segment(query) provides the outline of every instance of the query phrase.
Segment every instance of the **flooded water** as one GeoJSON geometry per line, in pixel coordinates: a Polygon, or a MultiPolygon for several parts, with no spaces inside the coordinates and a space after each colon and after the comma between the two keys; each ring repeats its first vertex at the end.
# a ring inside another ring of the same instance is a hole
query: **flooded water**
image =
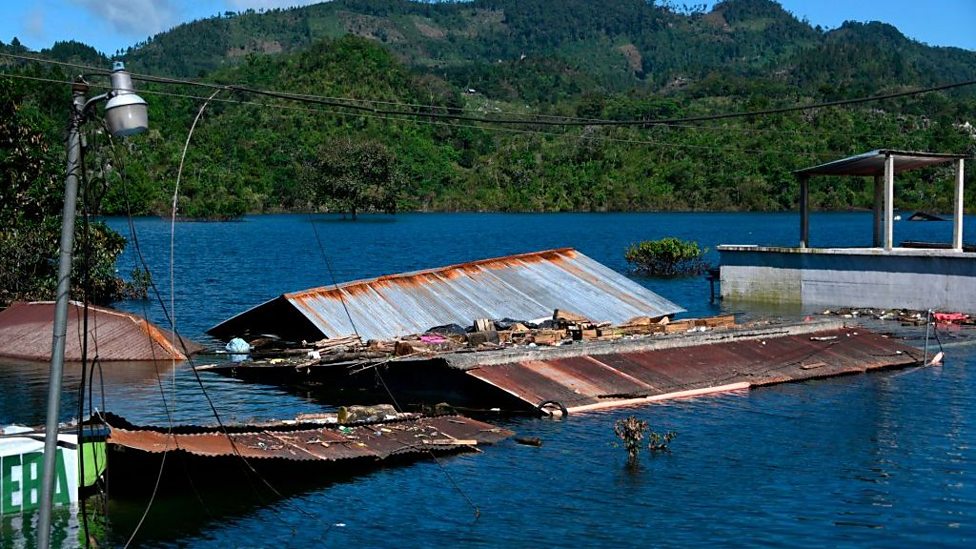
{"type": "MultiPolygon", "coordinates": [[[[310,484],[276,498],[251,488],[156,499],[134,543],[141,546],[237,547],[294,546],[411,547],[449,545],[477,547],[666,545],[709,544],[787,545],[968,546],[976,539],[976,379],[976,346],[948,344],[946,363],[940,367],[839,378],[572,417],[566,421],[511,419],[499,422],[523,436],[541,437],[539,449],[508,441],[481,453],[382,469],[369,474],[310,484]],[[647,420],[655,431],[678,431],[671,455],[642,455],[639,468],[627,468],[625,452],[613,446],[612,422],[629,414],[647,420]]],[[[327,216],[255,216],[236,223],[178,223],[174,275],[176,326],[182,334],[208,343],[203,331],[224,319],[281,293],[330,283],[343,281],[540,249],[571,246],[619,271],[626,271],[623,250],[633,241],[675,235],[712,248],[719,243],[794,245],[799,229],[796,214],[412,214],[366,217],[354,223],[327,216]]],[[[167,425],[167,408],[178,423],[213,424],[214,417],[194,376],[185,366],[103,366],[104,406],[96,390],[95,403],[134,422],[167,425]]],[[[203,385],[225,422],[294,417],[297,413],[327,410],[329,403],[280,389],[202,374],[203,385]]],[[[46,394],[46,365],[8,363],[0,367],[0,423],[42,424],[46,394]]],[[[870,244],[871,214],[814,214],[810,227],[813,246],[870,244]]],[[[158,219],[138,219],[135,224],[142,251],[169,306],[169,223],[158,219]]],[[[700,278],[640,281],[698,316],[723,312],[723,304],[709,304],[707,282],[700,278]]],[[[103,546],[124,545],[140,520],[146,501],[113,501],[97,529],[103,546]]],[[[896,223],[896,240],[949,241],[951,223],[896,223]]],[[[0,523],[0,547],[32,545],[31,515],[0,523]]],[[[77,416],[78,368],[68,367],[62,418],[77,416]]],[[[159,306],[151,302],[126,302],[120,306],[167,326],[159,306]]],[[[61,520],[66,546],[79,541],[77,521],[61,520]]],[[[132,245],[118,267],[124,274],[137,265],[132,245]]],[[[728,304],[725,309],[755,317],[768,313],[728,304]]],[[[110,219],[108,223],[128,236],[126,219],[110,219]]],[[[976,240],[972,225],[966,241],[976,240]]]]}

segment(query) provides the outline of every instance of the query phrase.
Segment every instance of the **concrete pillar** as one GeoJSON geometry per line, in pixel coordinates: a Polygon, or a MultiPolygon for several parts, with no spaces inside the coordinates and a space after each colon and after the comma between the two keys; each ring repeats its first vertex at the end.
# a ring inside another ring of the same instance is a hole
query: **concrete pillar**
{"type": "Polygon", "coordinates": [[[809,176],[805,175],[799,176],[800,190],[799,202],[800,216],[800,248],[807,248],[809,245],[809,191],[808,186],[809,176]]]}
{"type": "Polygon", "coordinates": [[[884,230],[884,249],[888,251],[893,250],[893,222],[894,166],[894,158],[891,154],[887,154],[885,159],[884,172],[884,207],[885,211],[884,230]]]}
{"type": "Polygon", "coordinates": [[[872,246],[878,248],[882,247],[883,221],[883,213],[884,191],[883,180],[881,176],[877,175],[873,178],[874,186],[873,221],[873,235],[872,246]]]}
{"type": "Polygon", "coordinates": [[[953,231],[953,250],[962,252],[963,247],[963,222],[964,212],[963,208],[964,188],[964,159],[958,159],[956,164],[954,206],[953,231]]]}

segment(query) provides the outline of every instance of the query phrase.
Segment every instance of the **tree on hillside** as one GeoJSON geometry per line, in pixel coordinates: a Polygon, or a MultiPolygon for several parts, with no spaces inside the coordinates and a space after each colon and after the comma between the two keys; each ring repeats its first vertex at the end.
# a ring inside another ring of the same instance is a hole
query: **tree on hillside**
{"type": "Polygon", "coordinates": [[[381,142],[370,139],[336,138],[321,147],[316,157],[307,162],[302,171],[302,178],[316,205],[331,211],[349,212],[355,220],[359,211],[378,211],[395,214],[397,207],[397,199],[406,181],[397,159],[381,142]]]}
{"type": "MultiPolygon", "coordinates": [[[[0,308],[18,300],[54,300],[57,284],[58,252],[63,196],[63,159],[49,145],[48,139],[37,127],[38,112],[27,101],[28,94],[8,80],[0,80],[0,308]]],[[[128,287],[116,274],[116,259],[125,246],[125,239],[102,223],[78,224],[72,278],[72,296],[78,300],[87,292],[87,298],[97,303],[106,303],[118,299],[128,291],[128,287]]]]}

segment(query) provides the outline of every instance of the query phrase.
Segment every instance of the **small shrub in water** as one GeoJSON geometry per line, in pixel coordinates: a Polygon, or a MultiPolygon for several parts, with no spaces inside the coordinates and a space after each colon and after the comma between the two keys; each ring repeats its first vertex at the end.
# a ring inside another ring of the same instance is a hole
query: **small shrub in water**
{"type": "Polygon", "coordinates": [[[710,267],[703,259],[704,252],[695,241],[683,241],[676,238],[670,237],[652,241],[643,241],[631,245],[626,252],[625,257],[635,271],[642,274],[667,277],[696,275],[704,272],[710,267]]]}
{"type": "Polygon", "coordinates": [[[670,453],[669,445],[672,440],[677,437],[677,432],[669,431],[662,435],[656,432],[650,432],[648,448],[652,453],[665,452],[670,453]]]}
{"type": "Polygon", "coordinates": [[[635,464],[638,460],[640,451],[645,432],[648,426],[648,423],[633,416],[624,419],[620,419],[615,422],[614,428],[614,432],[621,442],[618,446],[622,445],[626,450],[628,454],[628,463],[635,464]]]}
{"type": "Polygon", "coordinates": [[[664,452],[670,453],[670,442],[677,437],[678,432],[670,431],[663,434],[652,431],[648,432],[648,423],[633,416],[617,420],[614,425],[614,432],[621,441],[613,446],[625,448],[628,454],[628,464],[632,466],[637,464],[645,435],[647,433],[649,441],[647,447],[652,454],[656,454],[664,452]]]}

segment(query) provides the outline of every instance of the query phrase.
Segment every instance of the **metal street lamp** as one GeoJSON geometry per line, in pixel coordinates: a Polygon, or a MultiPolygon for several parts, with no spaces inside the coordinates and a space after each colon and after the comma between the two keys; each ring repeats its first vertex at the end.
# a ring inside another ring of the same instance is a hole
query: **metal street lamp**
{"type": "Polygon", "coordinates": [[[113,136],[129,136],[144,132],[148,127],[147,102],[133,92],[131,75],[125,71],[123,62],[115,62],[111,73],[112,91],[85,100],[90,86],[79,76],[72,87],[73,103],[67,139],[67,168],[60,248],[58,279],[54,322],[44,452],[42,486],[40,501],[37,546],[42,549],[49,549],[52,505],[55,488],[55,469],[65,346],[75,219],[79,174],[81,167],[81,148],[80,127],[95,104],[106,99],[106,121],[113,136]]]}

